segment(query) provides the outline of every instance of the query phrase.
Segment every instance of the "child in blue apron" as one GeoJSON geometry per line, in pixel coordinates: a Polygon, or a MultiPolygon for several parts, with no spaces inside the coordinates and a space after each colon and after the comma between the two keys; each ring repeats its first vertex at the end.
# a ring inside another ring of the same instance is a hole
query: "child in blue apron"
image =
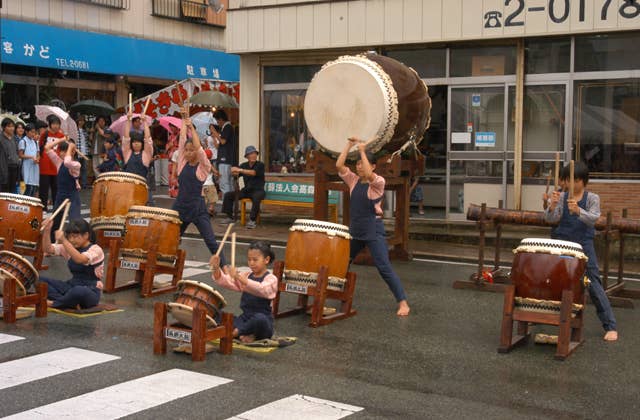
{"type": "Polygon", "coordinates": [[[600,200],[598,195],[585,189],[589,179],[589,173],[586,164],[579,162],[575,165],[574,176],[574,196],[569,198],[570,192],[553,191],[549,206],[545,211],[545,219],[550,222],[559,222],[554,232],[554,238],[579,243],[588,258],[586,270],[586,275],[590,281],[588,288],[589,294],[605,331],[604,340],[609,341],[616,341],[618,337],[616,322],[610,303],[601,283],[596,253],[594,248],[595,224],[600,216],[600,200]]]}
{"type": "Polygon", "coordinates": [[[82,309],[96,306],[99,302],[103,285],[101,281],[104,267],[104,254],[101,247],[93,243],[95,239],[94,234],[88,222],[82,219],[76,219],[70,221],[63,231],[56,231],[55,236],[58,243],[52,244],[49,238],[52,223],[45,221],[45,233],[43,237],[43,250],[46,254],[62,256],[67,259],[72,278],[68,282],[40,276],[40,281],[48,284],[48,306],[61,309],[67,308],[82,309]]]}
{"type": "Polygon", "coordinates": [[[406,295],[401,282],[390,263],[382,218],[382,212],[381,203],[384,192],[385,182],[384,178],[374,173],[375,165],[371,163],[374,155],[366,151],[365,142],[351,137],[340,155],[336,163],[339,175],[350,188],[350,218],[349,225],[352,238],[350,246],[350,261],[352,261],[364,247],[368,248],[378,271],[398,302],[397,316],[408,316],[410,311],[406,295]],[[356,166],[357,175],[353,173],[344,163],[351,148],[356,144],[358,148],[358,160],[356,166]]]}
{"type": "MultiPolygon", "coordinates": [[[[153,142],[147,122],[146,118],[135,117],[142,121],[143,131],[133,130],[130,128],[133,115],[130,110],[125,125],[125,134],[122,139],[122,153],[124,164],[124,171],[138,175],[147,179],[149,173],[149,169],[153,159],[153,142]]],[[[148,188],[148,204],[153,202],[151,188],[148,188]]]]}
{"type": "MultiPolygon", "coordinates": [[[[186,118],[183,122],[180,134],[178,151],[179,155],[177,167],[179,186],[178,194],[173,206],[173,210],[177,211],[182,222],[180,234],[182,235],[191,222],[195,225],[211,253],[215,254],[218,249],[218,244],[215,238],[210,219],[202,193],[204,183],[211,169],[211,165],[200,142],[197,132],[190,119],[186,118]],[[191,138],[187,139],[187,130],[191,130],[191,138]]],[[[221,252],[221,257],[224,267],[225,263],[224,256],[221,252]]]]}
{"type": "MultiPolygon", "coordinates": [[[[50,160],[58,170],[56,180],[57,186],[54,206],[56,210],[66,198],[71,202],[68,216],[70,220],[81,219],[81,208],[79,179],[81,167],[81,163],[76,160],[76,144],[66,138],[59,138],[45,145],[45,151],[50,160]],[[58,153],[53,149],[58,145],[58,153]]],[[[52,227],[54,231],[58,229],[63,213],[59,213],[55,220],[52,227]]]]}
{"type": "Polygon", "coordinates": [[[277,290],[277,278],[267,270],[268,264],[274,260],[274,254],[269,244],[262,241],[254,241],[249,246],[247,258],[251,272],[239,273],[235,267],[229,267],[225,273],[220,270],[220,258],[214,254],[209,261],[212,271],[212,279],[219,285],[228,289],[241,292],[240,307],[243,311],[241,315],[234,318],[234,325],[233,336],[246,343],[258,340],[271,338],[274,332],[271,302],[275,298],[277,290]]]}

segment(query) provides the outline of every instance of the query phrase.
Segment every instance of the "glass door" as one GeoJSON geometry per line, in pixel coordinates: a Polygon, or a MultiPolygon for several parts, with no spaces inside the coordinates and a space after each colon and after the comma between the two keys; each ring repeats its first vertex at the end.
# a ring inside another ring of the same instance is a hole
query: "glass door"
{"type": "Polygon", "coordinates": [[[506,144],[505,133],[507,129],[505,116],[506,98],[506,84],[467,87],[450,87],[449,104],[447,179],[447,219],[464,219],[467,207],[471,203],[480,204],[484,202],[489,206],[497,206],[499,200],[505,199],[505,156],[506,144]]]}

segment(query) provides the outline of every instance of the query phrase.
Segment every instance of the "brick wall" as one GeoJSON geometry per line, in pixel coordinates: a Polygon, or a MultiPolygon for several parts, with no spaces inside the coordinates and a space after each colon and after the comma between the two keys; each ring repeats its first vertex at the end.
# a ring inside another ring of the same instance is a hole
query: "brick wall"
{"type": "Polygon", "coordinates": [[[612,183],[592,181],[588,185],[588,190],[598,194],[601,200],[601,209],[602,215],[606,215],[607,211],[611,211],[614,217],[621,216],[623,208],[628,208],[628,217],[635,219],[640,219],[640,183],[628,182],[612,183]]]}

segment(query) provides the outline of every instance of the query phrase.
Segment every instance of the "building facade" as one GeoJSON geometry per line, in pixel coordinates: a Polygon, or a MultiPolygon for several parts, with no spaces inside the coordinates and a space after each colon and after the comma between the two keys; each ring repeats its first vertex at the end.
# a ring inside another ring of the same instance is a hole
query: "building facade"
{"type": "Polygon", "coordinates": [[[432,218],[461,219],[469,203],[483,203],[496,207],[501,199],[507,207],[540,210],[542,196],[558,152],[565,163],[572,159],[586,161],[592,174],[590,189],[602,195],[603,209],[617,214],[626,207],[631,217],[640,217],[637,197],[640,193],[640,58],[633,52],[640,41],[640,2],[623,0],[318,0],[231,0],[228,8],[227,51],[240,55],[242,146],[258,141],[271,171],[304,169],[297,156],[315,145],[304,125],[304,95],[311,79],[324,63],[344,54],[356,54],[371,50],[394,58],[415,69],[428,86],[433,103],[431,125],[420,145],[427,158],[425,177],[421,179],[432,218]],[[518,79],[518,53],[524,54],[521,66],[522,81],[518,79]],[[515,95],[519,81],[523,83],[523,95],[515,95]]]}
{"type": "Polygon", "coordinates": [[[53,101],[68,106],[83,99],[99,99],[118,107],[125,105],[129,91],[136,97],[142,97],[172,84],[176,81],[191,78],[236,82],[239,78],[238,57],[224,53],[227,0],[222,1],[226,8],[217,14],[205,0],[1,0],[0,5],[0,73],[3,86],[0,92],[0,108],[13,112],[30,112],[34,105],[53,101]]]}

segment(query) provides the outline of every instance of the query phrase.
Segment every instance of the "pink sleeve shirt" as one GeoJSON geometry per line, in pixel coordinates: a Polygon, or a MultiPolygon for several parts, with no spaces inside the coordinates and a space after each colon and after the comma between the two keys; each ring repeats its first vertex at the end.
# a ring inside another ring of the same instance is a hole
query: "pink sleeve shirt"
{"type": "Polygon", "coordinates": [[[79,177],[80,173],[81,163],[72,159],[71,157],[67,156],[64,157],[64,161],[54,150],[48,150],[47,155],[58,171],[62,164],[67,167],[71,176],[75,177],[79,177]]]}
{"type": "MultiPolygon", "coordinates": [[[[104,270],[104,253],[102,248],[98,244],[93,244],[89,249],[81,254],[85,256],[89,259],[86,265],[93,265],[98,264],[95,269],[94,273],[98,278],[102,279],[104,270]]],[[[62,244],[53,244],[54,251],[54,255],[63,256],[66,260],[70,260],[70,256],[69,254],[62,244]]]]}
{"type": "Polygon", "coordinates": [[[220,279],[216,280],[212,274],[213,281],[219,285],[228,289],[241,292],[246,292],[258,297],[269,299],[274,299],[277,291],[277,279],[274,275],[270,273],[266,275],[262,282],[259,282],[249,279],[247,285],[243,287],[243,285],[231,278],[229,274],[222,272],[220,279]]]}
{"type": "MultiPolygon", "coordinates": [[[[204,182],[211,170],[211,164],[206,155],[204,150],[201,146],[198,150],[198,167],[196,171],[196,176],[198,180],[204,182]]],[[[181,144],[180,150],[178,158],[178,174],[180,174],[187,163],[184,151],[184,144],[181,144]]]]}
{"type": "MultiPolygon", "coordinates": [[[[142,162],[145,167],[149,167],[153,156],[153,141],[151,137],[146,137],[144,140],[144,146],[142,152],[142,162]]],[[[131,148],[131,142],[130,137],[122,137],[122,147],[123,159],[126,164],[131,156],[133,152],[131,148]]]]}
{"type": "MultiPolygon", "coordinates": [[[[376,200],[382,197],[384,193],[385,184],[385,180],[381,175],[374,174],[374,180],[368,183],[368,188],[367,195],[370,200],[376,200]]],[[[356,185],[360,182],[360,178],[347,167],[340,171],[339,175],[349,188],[351,194],[356,185]]],[[[383,213],[382,208],[382,199],[374,205],[377,217],[382,217],[383,213]]]]}

